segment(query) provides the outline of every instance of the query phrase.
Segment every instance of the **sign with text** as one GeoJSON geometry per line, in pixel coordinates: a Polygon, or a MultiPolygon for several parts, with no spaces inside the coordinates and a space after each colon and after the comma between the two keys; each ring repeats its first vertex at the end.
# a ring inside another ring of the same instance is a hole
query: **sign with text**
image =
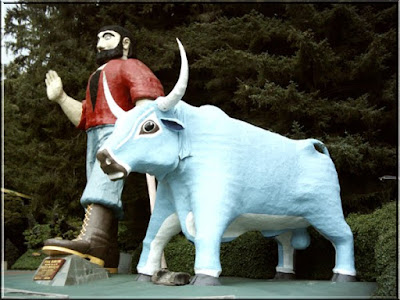
{"type": "Polygon", "coordinates": [[[52,280],[59,270],[63,265],[65,263],[65,259],[61,258],[50,258],[44,260],[34,276],[33,280],[52,280]]]}

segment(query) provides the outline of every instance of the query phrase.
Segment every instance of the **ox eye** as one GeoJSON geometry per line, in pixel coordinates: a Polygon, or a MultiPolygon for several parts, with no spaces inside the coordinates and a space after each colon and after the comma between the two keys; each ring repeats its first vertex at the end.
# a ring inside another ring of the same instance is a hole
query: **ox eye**
{"type": "Polygon", "coordinates": [[[154,122],[150,120],[147,120],[142,126],[140,134],[149,134],[157,132],[159,129],[158,125],[154,122]]]}

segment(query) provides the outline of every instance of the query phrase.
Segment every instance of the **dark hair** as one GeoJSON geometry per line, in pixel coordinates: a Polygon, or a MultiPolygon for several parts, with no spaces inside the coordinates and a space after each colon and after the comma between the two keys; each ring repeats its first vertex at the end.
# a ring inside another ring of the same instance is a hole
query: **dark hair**
{"type": "Polygon", "coordinates": [[[99,33],[103,31],[110,30],[117,32],[121,35],[121,38],[120,43],[122,43],[123,38],[127,37],[130,41],[130,43],[127,57],[129,58],[133,58],[134,52],[134,44],[133,37],[130,31],[129,31],[121,26],[117,25],[110,25],[106,26],[101,27],[98,32],[99,33]]]}

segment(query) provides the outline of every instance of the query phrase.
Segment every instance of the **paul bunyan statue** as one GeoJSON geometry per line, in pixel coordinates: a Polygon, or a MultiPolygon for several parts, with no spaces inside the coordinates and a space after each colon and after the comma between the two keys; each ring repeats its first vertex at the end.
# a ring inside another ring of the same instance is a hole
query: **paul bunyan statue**
{"type": "MultiPolygon", "coordinates": [[[[46,75],[45,83],[49,100],[58,103],[68,118],[78,129],[85,130],[87,134],[87,152],[86,163],[87,183],[80,201],[85,210],[85,217],[79,236],[73,240],[66,240],[54,238],[45,241],[42,251],[49,255],[57,255],[74,254],[87,259],[94,263],[106,268],[112,273],[117,273],[119,263],[118,232],[118,220],[123,218],[123,209],[121,199],[123,181],[113,182],[103,173],[96,158],[96,154],[113,130],[116,119],[108,106],[105,96],[102,78],[103,73],[107,73],[109,80],[107,89],[112,92],[118,104],[125,110],[129,110],[143,102],[152,100],[164,95],[163,87],[158,79],[147,66],[137,59],[133,58],[133,39],[131,33],[121,26],[113,25],[103,27],[98,31],[97,52],[96,62],[100,67],[90,76],[87,87],[85,100],[81,102],[70,97],[64,91],[62,81],[56,72],[51,70],[46,75]]],[[[155,178],[147,174],[147,178],[151,207],[154,206],[155,197],[155,178]]]]}
{"type": "Polygon", "coordinates": [[[277,278],[291,277],[294,273],[293,256],[295,249],[305,249],[310,243],[307,227],[312,226],[333,244],[336,251],[336,262],[333,272],[332,281],[355,281],[356,272],[354,262],[353,235],[343,216],[337,172],[324,143],[314,139],[293,140],[230,117],[216,107],[208,105],[195,108],[182,100],[188,81],[188,63],[184,49],[178,40],[182,62],[179,79],[173,90],[166,96],[160,96],[154,101],[147,101],[127,112],[116,103],[109,82],[113,75],[103,71],[102,78],[106,100],[117,119],[114,131],[97,154],[102,170],[114,181],[125,178],[131,171],[154,175],[158,182],[155,207],[151,216],[137,270],[141,277],[150,277],[160,268],[163,249],[170,239],[181,231],[195,246],[195,275],[190,283],[197,285],[218,285],[221,271],[220,256],[220,243],[230,241],[248,231],[258,230],[266,237],[275,237],[278,243],[278,253],[277,278]]]}

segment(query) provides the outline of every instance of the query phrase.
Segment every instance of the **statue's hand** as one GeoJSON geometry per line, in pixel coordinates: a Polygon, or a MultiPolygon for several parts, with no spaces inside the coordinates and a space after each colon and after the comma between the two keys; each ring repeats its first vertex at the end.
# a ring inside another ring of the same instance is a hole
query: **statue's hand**
{"type": "Polygon", "coordinates": [[[61,79],[55,71],[51,70],[47,72],[45,81],[47,89],[47,95],[49,99],[50,100],[58,103],[62,102],[64,98],[66,95],[63,89],[62,81],[61,79]]]}

